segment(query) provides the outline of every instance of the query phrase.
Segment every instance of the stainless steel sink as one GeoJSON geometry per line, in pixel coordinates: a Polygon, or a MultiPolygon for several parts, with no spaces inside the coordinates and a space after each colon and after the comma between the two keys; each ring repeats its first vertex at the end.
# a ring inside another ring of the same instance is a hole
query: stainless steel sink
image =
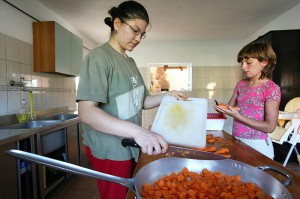
{"type": "Polygon", "coordinates": [[[58,115],[53,115],[44,117],[44,119],[51,120],[67,120],[76,118],[79,116],[76,114],[56,114],[58,115]]]}
{"type": "Polygon", "coordinates": [[[62,122],[62,120],[38,120],[36,121],[31,121],[18,123],[4,126],[1,126],[0,129],[26,129],[41,128],[46,127],[50,125],[58,124],[62,122]]]}

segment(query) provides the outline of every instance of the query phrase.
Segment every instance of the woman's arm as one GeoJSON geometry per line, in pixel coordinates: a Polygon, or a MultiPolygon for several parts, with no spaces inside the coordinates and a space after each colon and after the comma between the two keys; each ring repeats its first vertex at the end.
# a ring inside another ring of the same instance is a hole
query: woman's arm
{"type": "Polygon", "coordinates": [[[95,130],[114,135],[124,137],[133,138],[141,147],[142,152],[148,154],[148,155],[164,153],[167,151],[168,145],[164,139],[159,135],[140,126],[130,122],[122,120],[112,116],[104,111],[97,107],[98,102],[86,101],[78,101],[78,112],[80,121],[86,124],[95,130]]]}
{"type": "Polygon", "coordinates": [[[180,100],[184,100],[188,98],[184,93],[177,91],[168,91],[170,92],[166,92],[159,95],[150,95],[146,96],[145,101],[144,99],[143,109],[151,109],[156,107],[159,106],[161,102],[163,97],[166,96],[173,96],[180,100]]]}

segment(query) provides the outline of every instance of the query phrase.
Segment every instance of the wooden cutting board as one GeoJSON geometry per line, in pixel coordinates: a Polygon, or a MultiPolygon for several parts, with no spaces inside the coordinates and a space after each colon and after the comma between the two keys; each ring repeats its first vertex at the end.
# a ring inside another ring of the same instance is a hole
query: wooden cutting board
{"type": "Polygon", "coordinates": [[[201,98],[189,98],[188,100],[184,101],[177,100],[175,97],[169,96],[165,96],[162,101],[153,123],[151,130],[163,136],[166,141],[170,144],[186,147],[200,148],[205,147],[206,141],[206,129],[207,107],[207,99],[201,98]]]}

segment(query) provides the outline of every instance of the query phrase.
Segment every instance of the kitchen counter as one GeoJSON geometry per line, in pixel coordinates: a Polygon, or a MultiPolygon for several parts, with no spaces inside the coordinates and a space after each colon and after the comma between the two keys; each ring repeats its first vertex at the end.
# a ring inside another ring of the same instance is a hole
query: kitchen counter
{"type": "MultiPolygon", "coordinates": [[[[227,145],[223,146],[229,149],[230,158],[238,161],[246,163],[255,167],[258,166],[267,165],[275,167],[280,169],[288,173],[293,175],[293,180],[292,184],[286,187],[294,198],[298,198],[300,195],[300,176],[288,169],[283,166],[277,162],[272,160],[266,156],[260,153],[238,140],[233,138],[232,136],[227,133],[223,131],[208,131],[207,134],[213,134],[214,136],[218,136],[222,138],[226,141],[227,145]]],[[[149,163],[158,159],[166,157],[171,155],[169,153],[153,156],[148,155],[141,152],[136,168],[134,172],[136,173],[140,168],[149,163]]],[[[279,174],[271,171],[265,171],[269,174],[280,181],[287,179],[279,174]]],[[[132,191],[128,191],[127,199],[134,199],[134,194],[132,191]]],[[[215,144],[208,144],[207,142],[206,147],[209,147],[215,144]]],[[[172,156],[183,157],[180,155],[176,154],[172,156]]],[[[193,158],[192,156],[188,158],[193,158]]]]}
{"type": "MultiPolygon", "coordinates": [[[[7,144],[12,143],[31,136],[38,133],[43,134],[47,133],[64,128],[68,126],[73,125],[77,123],[79,123],[79,118],[73,118],[75,119],[71,119],[65,120],[58,124],[55,124],[48,126],[40,128],[24,129],[0,129],[0,147],[7,144]]],[[[74,111],[72,112],[64,112],[67,113],[74,113],[74,111]]]]}
{"type": "Polygon", "coordinates": [[[53,108],[55,109],[43,110],[36,112],[37,118],[35,121],[28,123],[19,123],[16,114],[1,116],[0,119],[0,153],[1,161],[6,163],[1,165],[0,177],[4,179],[10,179],[5,183],[1,183],[1,187],[8,191],[0,193],[0,198],[9,198],[9,196],[13,196],[13,198],[17,198],[16,193],[21,193],[21,197],[32,198],[43,198],[65,179],[69,178],[70,174],[63,172],[52,172],[51,169],[38,165],[37,168],[23,162],[25,161],[17,161],[13,158],[8,156],[5,151],[12,149],[17,149],[61,160],[73,164],[82,166],[86,164],[86,160],[82,155],[84,150],[81,150],[80,141],[81,132],[80,121],[76,111],[69,111],[63,108],[53,108]]]}

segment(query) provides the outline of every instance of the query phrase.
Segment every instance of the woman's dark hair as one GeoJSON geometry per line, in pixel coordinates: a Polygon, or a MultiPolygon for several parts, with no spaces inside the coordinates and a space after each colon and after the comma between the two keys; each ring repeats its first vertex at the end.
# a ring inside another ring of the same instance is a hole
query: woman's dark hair
{"type": "Polygon", "coordinates": [[[269,43],[264,43],[252,42],[254,43],[250,43],[242,48],[238,54],[237,59],[238,62],[241,63],[243,59],[247,59],[254,58],[261,62],[264,61],[268,61],[268,65],[265,66],[261,73],[260,79],[262,79],[266,77],[270,79],[272,78],[272,73],[276,65],[277,60],[276,55],[274,51],[269,43]]]}
{"type": "Polygon", "coordinates": [[[125,20],[139,19],[145,20],[148,24],[149,22],[149,17],[147,12],[143,5],[140,4],[140,3],[133,1],[124,1],[117,7],[113,7],[107,12],[112,16],[110,17],[106,17],[104,20],[105,24],[106,24],[111,28],[111,32],[115,31],[114,30],[114,28],[113,23],[115,18],[119,18],[121,21],[122,22],[127,21],[125,20]]]}

